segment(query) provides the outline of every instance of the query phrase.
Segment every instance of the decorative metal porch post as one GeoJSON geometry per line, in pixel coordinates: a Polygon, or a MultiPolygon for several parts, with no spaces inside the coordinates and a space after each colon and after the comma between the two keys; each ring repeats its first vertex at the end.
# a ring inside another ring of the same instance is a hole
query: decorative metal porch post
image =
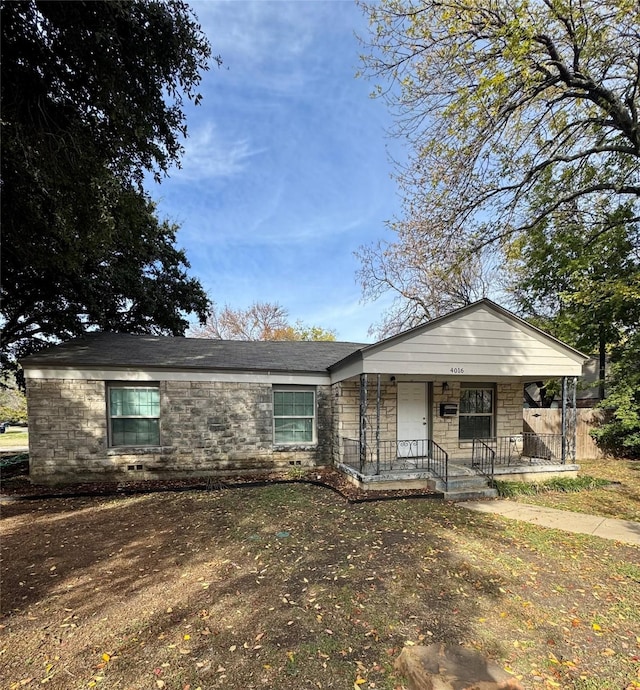
{"type": "Polygon", "coordinates": [[[366,460],[366,452],[367,438],[366,421],[367,399],[367,373],[360,374],[360,398],[359,415],[360,413],[359,436],[360,464],[360,472],[363,471],[366,460]]]}
{"type": "Polygon", "coordinates": [[[575,462],[576,458],[577,430],[577,377],[572,377],[569,381],[569,386],[571,397],[571,407],[570,405],[567,421],[568,447],[568,457],[571,462],[575,462]]]}
{"type": "Polygon", "coordinates": [[[561,445],[561,463],[566,464],[566,431],[567,421],[566,416],[567,407],[566,403],[567,385],[567,378],[563,376],[561,384],[561,394],[562,398],[561,403],[561,445]]]}
{"type": "Polygon", "coordinates": [[[571,380],[563,376],[562,381],[562,455],[561,460],[562,464],[566,464],[568,458],[571,462],[575,462],[576,452],[577,417],[576,402],[577,377],[572,377],[571,380]]]}
{"type": "Polygon", "coordinates": [[[376,403],[376,474],[380,475],[380,413],[381,391],[381,375],[377,374],[376,403]]]}

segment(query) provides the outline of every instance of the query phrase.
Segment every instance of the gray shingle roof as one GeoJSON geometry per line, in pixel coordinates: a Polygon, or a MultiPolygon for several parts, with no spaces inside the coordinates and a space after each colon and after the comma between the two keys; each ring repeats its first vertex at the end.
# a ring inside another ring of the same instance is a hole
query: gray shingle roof
{"type": "Polygon", "coordinates": [[[280,371],[295,372],[327,372],[328,367],[365,346],[365,344],[325,341],[236,341],[109,333],[96,333],[49,348],[24,359],[21,364],[28,368],[33,366],[90,367],[115,368],[124,367],[218,370],[280,371]]]}

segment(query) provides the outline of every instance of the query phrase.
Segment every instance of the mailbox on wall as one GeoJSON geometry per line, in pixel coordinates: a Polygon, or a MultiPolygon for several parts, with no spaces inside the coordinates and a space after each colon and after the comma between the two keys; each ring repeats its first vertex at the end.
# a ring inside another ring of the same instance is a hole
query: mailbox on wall
{"type": "Polygon", "coordinates": [[[457,403],[440,403],[440,416],[444,417],[449,416],[456,416],[458,413],[458,407],[457,403]]]}

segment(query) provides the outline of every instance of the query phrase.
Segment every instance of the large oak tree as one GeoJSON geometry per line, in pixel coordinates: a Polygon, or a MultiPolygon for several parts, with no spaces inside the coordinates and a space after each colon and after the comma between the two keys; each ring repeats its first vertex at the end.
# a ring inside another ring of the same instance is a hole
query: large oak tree
{"type": "Polygon", "coordinates": [[[160,220],[141,183],[148,173],[160,178],[179,160],[186,131],[184,101],[201,99],[197,91],[202,71],[208,69],[211,49],[188,5],[180,0],[120,0],[77,2],[28,0],[1,3],[2,45],[2,316],[4,361],[15,359],[53,340],[64,340],[94,328],[118,331],[183,334],[187,326],[186,312],[204,318],[209,300],[197,280],[188,276],[189,263],[183,251],[176,247],[176,227],[160,220]]]}
{"type": "Polygon", "coordinates": [[[631,210],[628,223],[637,220],[640,195],[640,4],[635,0],[517,0],[386,0],[361,3],[371,22],[364,71],[379,84],[376,93],[387,101],[395,116],[396,133],[409,141],[409,162],[396,170],[404,201],[404,214],[392,224],[398,239],[377,249],[366,248],[361,278],[366,292],[374,296],[390,276],[401,299],[396,311],[409,302],[428,319],[447,287],[442,276],[461,282],[471,265],[500,267],[503,250],[553,215],[576,212],[590,218],[590,232],[608,232],[608,209],[623,205],[631,210]],[[545,203],[531,204],[531,195],[542,181],[546,185],[545,203]],[[420,288],[419,282],[440,287],[431,295],[420,288]],[[426,302],[423,306],[414,298],[421,293],[426,302]]]}

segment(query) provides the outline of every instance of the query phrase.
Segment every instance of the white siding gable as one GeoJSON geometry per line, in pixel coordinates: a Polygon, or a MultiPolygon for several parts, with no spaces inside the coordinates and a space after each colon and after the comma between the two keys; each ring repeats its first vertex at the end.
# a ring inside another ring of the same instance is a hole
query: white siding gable
{"type": "Polygon", "coordinates": [[[353,362],[342,370],[334,372],[334,381],[354,375],[357,368],[362,373],[389,373],[471,379],[489,377],[548,378],[564,376],[580,376],[585,358],[578,352],[487,302],[483,301],[426,325],[364,349],[361,362],[353,362]]]}

